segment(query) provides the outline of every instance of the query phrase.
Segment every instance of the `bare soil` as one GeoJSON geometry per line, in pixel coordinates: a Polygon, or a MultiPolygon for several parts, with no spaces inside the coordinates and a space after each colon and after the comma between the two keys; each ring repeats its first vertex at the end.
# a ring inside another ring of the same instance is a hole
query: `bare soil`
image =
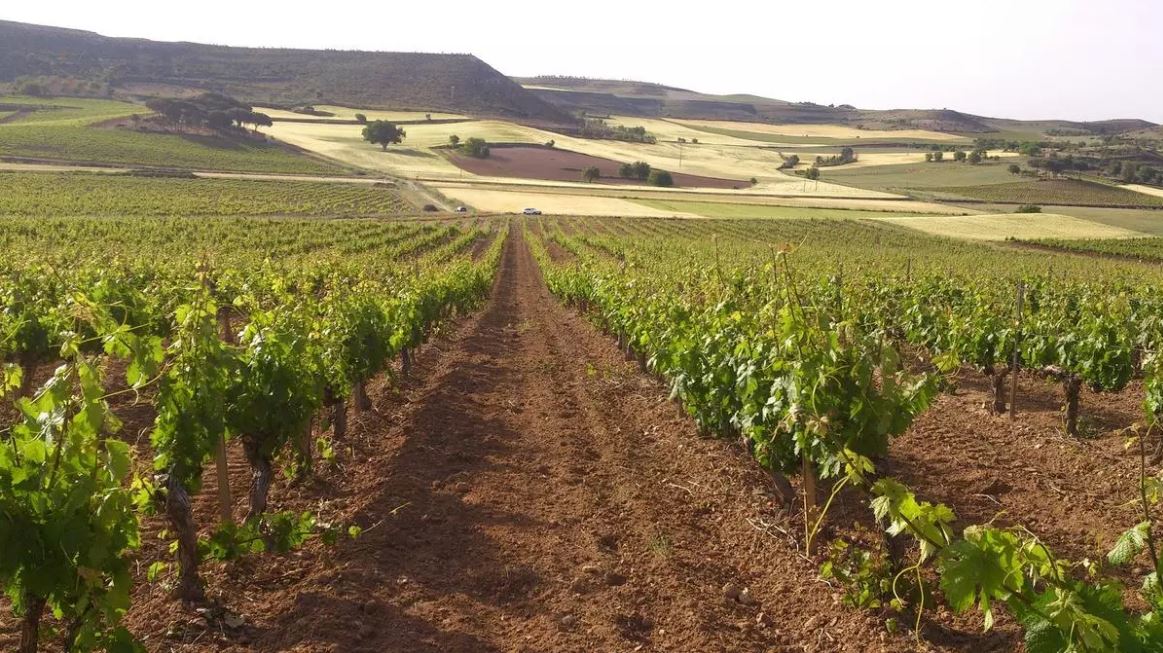
{"type": "MultiPolygon", "coordinates": [[[[534,145],[520,146],[497,145],[490,147],[490,157],[480,159],[455,153],[448,153],[449,160],[460,168],[476,175],[579,182],[583,181],[582,173],[587,167],[595,166],[600,170],[601,178],[595,183],[604,184],[645,184],[642,180],[621,178],[619,168],[622,162],[571,151],[534,145]]],[[[671,171],[675,187],[710,188],[746,188],[751,186],[750,181],[744,181],[700,176],[671,171]]]]}

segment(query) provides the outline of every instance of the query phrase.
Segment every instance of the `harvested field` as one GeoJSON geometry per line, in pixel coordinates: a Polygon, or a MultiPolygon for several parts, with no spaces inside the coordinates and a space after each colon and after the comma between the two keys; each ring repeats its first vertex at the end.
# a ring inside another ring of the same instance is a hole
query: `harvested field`
{"type": "Polygon", "coordinates": [[[918,217],[887,217],[878,219],[937,235],[976,240],[990,240],[1056,238],[1070,239],[1093,238],[1134,238],[1144,234],[1119,227],[1107,225],[1070,216],[1045,213],[1028,214],[989,214],[965,216],[918,217]]]}
{"type": "MultiPolygon", "coordinates": [[[[493,145],[489,157],[481,159],[454,153],[449,154],[450,160],[459,167],[476,175],[559,181],[580,181],[583,170],[592,166],[600,169],[601,177],[597,184],[644,184],[644,180],[621,178],[618,169],[622,162],[566,150],[537,146],[507,146],[493,145]]],[[[705,177],[675,172],[671,172],[676,187],[689,188],[743,188],[751,185],[749,181],[705,177]]]]}

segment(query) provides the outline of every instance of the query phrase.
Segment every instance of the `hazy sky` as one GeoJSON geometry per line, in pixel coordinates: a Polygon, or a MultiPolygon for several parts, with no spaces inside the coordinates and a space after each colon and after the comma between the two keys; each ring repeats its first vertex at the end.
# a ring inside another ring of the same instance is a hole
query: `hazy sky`
{"type": "Polygon", "coordinates": [[[54,2],[10,2],[0,9],[0,19],[88,29],[107,35],[234,45],[415,51],[471,52],[508,75],[557,74],[652,81],[714,93],[750,93],[789,100],[853,104],[862,108],[948,108],[997,117],[1089,119],[1139,117],[1163,124],[1163,2],[1155,0],[912,0],[716,2],[601,2],[499,1],[309,2],[282,0],[259,6],[213,0],[179,6],[151,1],[58,0],[54,2]]]}

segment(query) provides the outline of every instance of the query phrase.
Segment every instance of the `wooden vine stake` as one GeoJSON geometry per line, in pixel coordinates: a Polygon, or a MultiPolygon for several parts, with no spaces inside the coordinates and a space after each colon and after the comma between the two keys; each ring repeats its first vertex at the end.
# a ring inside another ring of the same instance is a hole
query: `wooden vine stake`
{"type": "Polygon", "coordinates": [[[816,538],[812,537],[812,527],[817,518],[818,504],[817,478],[814,467],[805,450],[802,456],[802,469],[805,533],[806,555],[811,556],[816,554],[817,547],[816,538]]]}
{"type": "Polygon", "coordinates": [[[1016,312],[1017,320],[1011,371],[1011,392],[1009,416],[1011,421],[1015,421],[1016,407],[1016,402],[1018,391],[1018,379],[1019,359],[1021,344],[1021,337],[1023,322],[1024,294],[1024,281],[1018,281],[1016,296],[1016,312]]]}
{"type": "Polygon", "coordinates": [[[227,463],[225,437],[220,434],[215,444],[215,451],[214,456],[215,460],[220,516],[222,523],[233,525],[233,505],[229,481],[229,472],[227,463]]]}

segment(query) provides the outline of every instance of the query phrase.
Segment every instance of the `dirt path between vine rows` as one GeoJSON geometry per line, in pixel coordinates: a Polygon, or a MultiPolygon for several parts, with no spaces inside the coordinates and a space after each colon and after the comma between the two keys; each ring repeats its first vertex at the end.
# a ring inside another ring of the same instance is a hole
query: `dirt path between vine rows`
{"type": "MultiPolygon", "coordinates": [[[[517,228],[512,231],[492,298],[481,314],[462,323],[453,336],[425,349],[397,397],[385,390],[375,398],[384,419],[368,459],[352,463],[336,492],[344,512],[368,529],[359,539],[258,562],[251,581],[228,580],[224,600],[246,621],[243,627],[168,641],[155,631],[149,650],[472,652],[534,651],[916,651],[907,635],[889,635],[875,618],[839,604],[839,593],[819,580],[815,565],[799,557],[780,524],[766,477],[736,445],[699,438],[691,421],[679,417],[661,385],[624,360],[611,340],[551,297],[517,228]]],[[[136,632],[155,623],[148,617],[134,624],[136,632]]]]}

